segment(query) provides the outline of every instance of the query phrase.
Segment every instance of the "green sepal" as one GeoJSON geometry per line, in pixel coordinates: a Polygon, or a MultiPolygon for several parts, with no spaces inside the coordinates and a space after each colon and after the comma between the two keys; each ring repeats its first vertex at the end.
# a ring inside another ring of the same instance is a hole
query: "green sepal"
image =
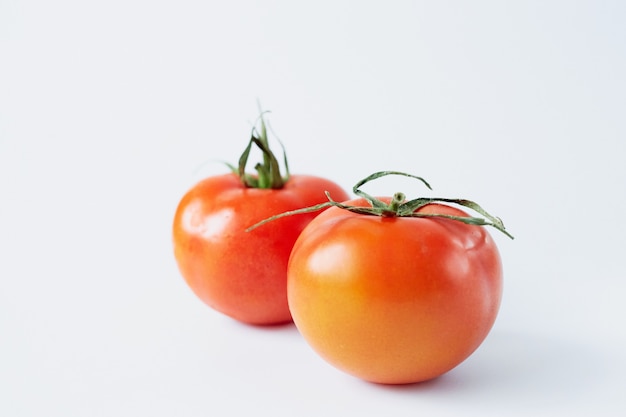
{"type": "Polygon", "coordinates": [[[247,145],[239,159],[236,171],[242,183],[247,187],[253,188],[274,189],[282,189],[290,177],[286,153],[283,144],[279,140],[283,153],[283,157],[286,173],[284,177],[282,176],[279,163],[277,159],[270,148],[267,135],[267,129],[264,118],[265,111],[259,116],[260,122],[260,133],[255,127],[252,132],[251,137],[247,145]],[[255,145],[262,153],[264,162],[255,164],[256,175],[251,175],[245,172],[252,146],[255,145]]]}
{"type": "Polygon", "coordinates": [[[417,198],[406,202],[404,193],[395,193],[390,202],[386,203],[362,191],[360,187],[373,180],[388,175],[399,175],[417,179],[430,189],[429,183],[421,177],[396,171],[379,171],[358,182],[352,189],[355,194],[369,202],[370,207],[363,207],[347,205],[333,200],[329,193],[325,193],[328,201],[317,205],[287,212],[273,216],[249,227],[247,231],[252,230],[264,224],[282,217],[313,212],[330,207],[338,207],[359,214],[386,217],[442,218],[458,221],[469,225],[490,226],[495,228],[510,238],[515,239],[506,229],[501,219],[491,215],[479,205],[471,200],[463,199],[437,198],[417,198]],[[470,209],[484,217],[468,216],[469,217],[434,213],[415,212],[425,205],[432,203],[445,203],[459,205],[470,209]]]}

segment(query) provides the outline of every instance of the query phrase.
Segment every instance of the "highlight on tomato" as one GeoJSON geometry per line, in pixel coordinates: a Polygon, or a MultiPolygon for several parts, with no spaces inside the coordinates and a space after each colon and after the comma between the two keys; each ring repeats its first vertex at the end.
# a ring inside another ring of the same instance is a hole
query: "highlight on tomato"
{"type": "Polygon", "coordinates": [[[329,192],[341,199],[347,199],[348,195],[339,185],[325,178],[308,175],[291,175],[283,148],[285,176],[281,171],[279,162],[270,148],[263,112],[260,117],[260,129],[253,128],[251,138],[241,156],[237,167],[231,166],[231,172],[206,178],[194,185],[180,200],[173,219],[173,243],[174,253],[180,273],[198,298],[215,310],[236,320],[250,324],[267,325],[292,321],[287,299],[287,266],[292,247],[300,233],[318,213],[312,213],[280,219],[262,228],[247,232],[249,226],[276,214],[317,204],[326,200],[325,192],[329,192]],[[246,173],[246,167],[253,145],[260,149],[264,160],[255,166],[256,173],[246,173]]]}
{"type": "Polygon", "coordinates": [[[511,237],[500,220],[490,215],[474,202],[462,199],[420,198],[409,200],[401,192],[386,198],[374,198],[359,188],[367,182],[386,175],[403,175],[415,178],[430,186],[420,177],[392,171],[377,172],[356,184],[353,191],[359,198],[342,202],[334,201],[330,192],[326,203],[269,219],[257,230],[283,218],[320,209],[327,209],[307,225],[295,243],[288,265],[288,300],[294,322],[304,338],[321,357],[340,370],[367,381],[385,384],[405,384],[428,380],[439,376],[454,368],[472,354],[484,340],[495,322],[501,301],[502,285],[502,264],[496,244],[484,226],[492,226],[511,237]],[[481,217],[470,216],[456,205],[476,211],[481,217]]]}

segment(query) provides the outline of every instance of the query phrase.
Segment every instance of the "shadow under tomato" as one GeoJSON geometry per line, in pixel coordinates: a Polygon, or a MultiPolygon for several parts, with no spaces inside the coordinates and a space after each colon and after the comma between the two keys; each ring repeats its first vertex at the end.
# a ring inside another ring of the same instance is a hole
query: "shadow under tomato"
{"type": "Polygon", "coordinates": [[[540,406],[572,398],[589,390],[599,374],[606,373],[610,368],[610,359],[583,346],[574,345],[562,340],[550,339],[530,334],[494,332],[476,352],[456,368],[435,379],[418,383],[399,385],[367,384],[382,390],[403,395],[453,396],[458,399],[466,398],[487,397],[499,404],[523,400],[536,403],[540,406]]]}
{"type": "Polygon", "coordinates": [[[233,326],[239,327],[249,331],[270,332],[283,332],[288,333],[292,332],[297,333],[298,331],[295,325],[291,320],[291,322],[287,322],[272,324],[254,324],[241,322],[230,318],[225,318],[231,322],[233,326]]]}

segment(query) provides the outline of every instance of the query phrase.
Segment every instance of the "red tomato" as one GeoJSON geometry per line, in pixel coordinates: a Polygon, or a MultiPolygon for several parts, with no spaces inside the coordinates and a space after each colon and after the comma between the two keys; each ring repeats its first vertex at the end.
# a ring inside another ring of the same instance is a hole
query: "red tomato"
{"type": "Polygon", "coordinates": [[[326,201],[325,191],[344,199],[348,198],[346,193],[336,184],[328,180],[312,176],[292,175],[281,189],[267,189],[251,188],[244,185],[236,174],[229,174],[207,178],[196,185],[182,198],[175,214],[173,228],[174,253],[181,273],[187,283],[199,298],[214,309],[237,320],[253,324],[271,324],[291,321],[291,317],[287,302],[286,287],[286,276],[288,259],[293,245],[299,234],[317,213],[282,218],[248,232],[247,228],[275,214],[316,204],[326,201]]]}
{"type": "MultiPolygon", "coordinates": [[[[500,257],[494,241],[485,228],[446,218],[384,217],[360,214],[332,206],[317,217],[303,230],[293,249],[288,266],[288,299],[295,324],[307,342],[329,363],[350,374],[371,382],[391,384],[413,383],[434,378],[450,370],[467,358],[483,341],[493,325],[500,305],[502,286],[502,270],[500,257]]],[[[469,217],[464,211],[443,204],[428,204],[418,209],[420,213],[432,213],[469,217]]],[[[357,199],[343,204],[366,207],[370,205],[363,199],[357,199]]],[[[388,204],[390,199],[379,199],[388,204]]]]}
{"type": "Polygon", "coordinates": [[[266,126],[261,112],[259,131],[255,127],[247,146],[239,159],[238,168],[231,167],[233,173],[206,178],[190,189],[181,200],[174,216],[173,229],[174,254],[181,273],[189,286],[199,298],[212,308],[237,320],[252,324],[274,324],[291,321],[286,292],[287,265],[291,250],[298,235],[317,213],[278,219],[253,230],[246,230],[252,226],[275,215],[328,201],[325,192],[347,200],[347,194],[336,184],[326,179],[313,176],[289,175],[286,155],[284,162],[287,175],[283,177],[277,160],[269,146],[266,126]],[[254,176],[245,172],[246,166],[253,144],[263,153],[263,162],[254,165],[257,172],[254,176]]]}

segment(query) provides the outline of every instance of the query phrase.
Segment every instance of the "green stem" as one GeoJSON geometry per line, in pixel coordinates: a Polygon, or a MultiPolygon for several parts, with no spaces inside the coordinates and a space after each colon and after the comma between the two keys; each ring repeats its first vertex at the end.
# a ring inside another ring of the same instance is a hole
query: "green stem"
{"type": "Polygon", "coordinates": [[[393,196],[389,204],[386,209],[381,209],[381,215],[384,217],[394,217],[398,216],[399,210],[406,197],[404,193],[398,192],[393,195],[393,196]]]}

